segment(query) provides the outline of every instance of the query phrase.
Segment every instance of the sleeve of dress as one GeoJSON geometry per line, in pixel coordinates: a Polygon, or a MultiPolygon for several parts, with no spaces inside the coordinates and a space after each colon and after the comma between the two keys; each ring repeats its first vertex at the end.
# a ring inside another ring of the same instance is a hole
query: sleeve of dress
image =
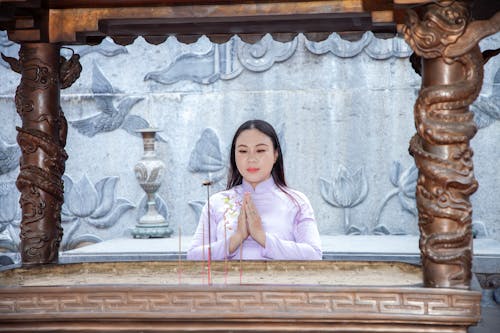
{"type": "MultiPolygon", "coordinates": [[[[208,230],[209,230],[208,225],[209,218],[208,217],[208,206],[206,203],[202,210],[196,232],[192,238],[190,247],[187,252],[187,260],[208,260],[209,243],[208,230]]],[[[222,260],[226,257],[230,259],[230,255],[225,253],[226,248],[229,244],[225,242],[223,237],[217,238],[217,228],[218,220],[217,216],[211,209],[210,216],[210,232],[211,234],[210,238],[211,244],[210,248],[212,260],[222,260]]]]}
{"type": "Polygon", "coordinates": [[[294,220],[294,241],[280,239],[278,235],[266,232],[266,242],[265,247],[262,251],[262,255],[268,258],[276,260],[322,260],[321,241],[314,215],[312,207],[308,199],[303,195],[299,198],[300,208],[294,220]]]}

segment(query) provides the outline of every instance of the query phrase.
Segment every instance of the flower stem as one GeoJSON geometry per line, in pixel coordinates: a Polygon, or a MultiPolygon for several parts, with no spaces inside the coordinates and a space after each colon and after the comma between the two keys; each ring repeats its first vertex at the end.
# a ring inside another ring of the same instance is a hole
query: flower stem
{"type": "Polygon", "coordinates": [[[348,207],[344,207],[343,209],[344,225],[345,231],[345,233],[346,235],[349,229],[350,223],[350,209],[348,207]]]}

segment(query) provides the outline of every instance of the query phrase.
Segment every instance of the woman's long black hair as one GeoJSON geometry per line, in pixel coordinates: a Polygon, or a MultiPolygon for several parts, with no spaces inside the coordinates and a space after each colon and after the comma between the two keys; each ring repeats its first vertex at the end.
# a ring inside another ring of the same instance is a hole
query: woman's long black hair
{"type": "Polygon", "coordinates": [[[275,183],[280,189],[286,192],[285,188],[287,187],[284,172],[283,160],[282,153],[277,134],[272,125],[265,121],[256,119],[247,121],[238,128],[233,138],[231,146],[229,171],[228,176],[227,189],[231,189],[233,187],[242,183],[243,178],[236,165],[235,152],[236,140],[243,131],[251,129],[256,129],[270,138],[273,144],[274,149],[278,154],[277,159],[272,168],[271,173],[275,183]]]}

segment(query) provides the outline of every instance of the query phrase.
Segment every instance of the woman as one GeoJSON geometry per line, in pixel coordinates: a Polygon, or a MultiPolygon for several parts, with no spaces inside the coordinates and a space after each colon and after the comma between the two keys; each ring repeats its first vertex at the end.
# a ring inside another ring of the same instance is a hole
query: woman
{"type": "Polygon", "coordinates": [[[251,120],[242,124],[235,133],[232,143],[227,189],[210,197],[210,203],[204,206],[196,232],[193,237],[191,246],[187,253],[187,258],[193,260],[208,259],[209,229],[210,239],[211,258],[215,260],[232,259],[268,260],[272,259],[289,260],[321,260],[322,256],[320,239],[312,208],[305,195],[287,187],[285,180],[282,154],[277,135],[273,127],[267,122],[260,120],[251,120]]]}

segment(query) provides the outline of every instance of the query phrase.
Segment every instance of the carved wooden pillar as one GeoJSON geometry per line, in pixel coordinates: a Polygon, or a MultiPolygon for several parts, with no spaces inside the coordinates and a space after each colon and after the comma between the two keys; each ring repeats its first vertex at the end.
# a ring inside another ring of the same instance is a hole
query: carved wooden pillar
{"type": "Polygon", "coordinates": [[[71,85],[79,75],[81,68],[76,54],[68,61],[60,55],[60,45],[45,43],[22,43],[18,60],[12,58],[4,57],[13,70],[21,74],[21,82],[17,89],[15,98],[16,108],[22,120],[22,127],[18,129],[17,141],[21,148],[20,171],[16,184],[21,194],[20,203],[22,211],[20,251],[23,265],[33,265],[57,262],[59,245],[62,238],[61,217],[61,207],[63,203],[63,183],[61,178],[64,172],[67,155],[64,148],[66,142],[67,124],[60,105],[60,89],[71,85]]]}
{"type": "Polygon", "coordinates": [[[60,47],[54,44],[42,43],[31,44],[23,43],[19,52],[21,71],[21,82],[16,91],[16,109],[22,120],[22,128],[18,128],[18,142],[22,150],[22,155],[20,163],[20,172],[16,184],[21,193],[20,203],[22,208],[21,239],[20,248],[23,265],[52,263],[57,262],[59,245],[62,238],[62,233],[60,213],[63,200],[63,184],[61,178],[63,174],[67,157],[64,149],[66,137],[67,124],[60,107],[59,57],[60,47]]]}
{"type": "Polygon", "coordinates": [[[472,253],[472,208],[469,198],[477,189],[478,185],[473,173],[472,152],[469,142],[476,133],[476,127],[469,106],[477,97],[481,89],[483,77],[483,58],[477,44],[481,38],[498,30],[499,16],[497,15],[489,21],[469,22],[470,12],[466,3],[457,1],[443,1],[438,3],[427,5],[417,11],[408,11],[407,25],[402,29],[405,37],[417,55],[422,58],[421,69],[422,85],[414,110],[414,116],[417,133],[410,141],[410,153],[414,156],[419,172],[416,194],[419,214],[420,246],[423,268],[424,286],[431,287],[469,288],[471,279],[472,253]]]}

